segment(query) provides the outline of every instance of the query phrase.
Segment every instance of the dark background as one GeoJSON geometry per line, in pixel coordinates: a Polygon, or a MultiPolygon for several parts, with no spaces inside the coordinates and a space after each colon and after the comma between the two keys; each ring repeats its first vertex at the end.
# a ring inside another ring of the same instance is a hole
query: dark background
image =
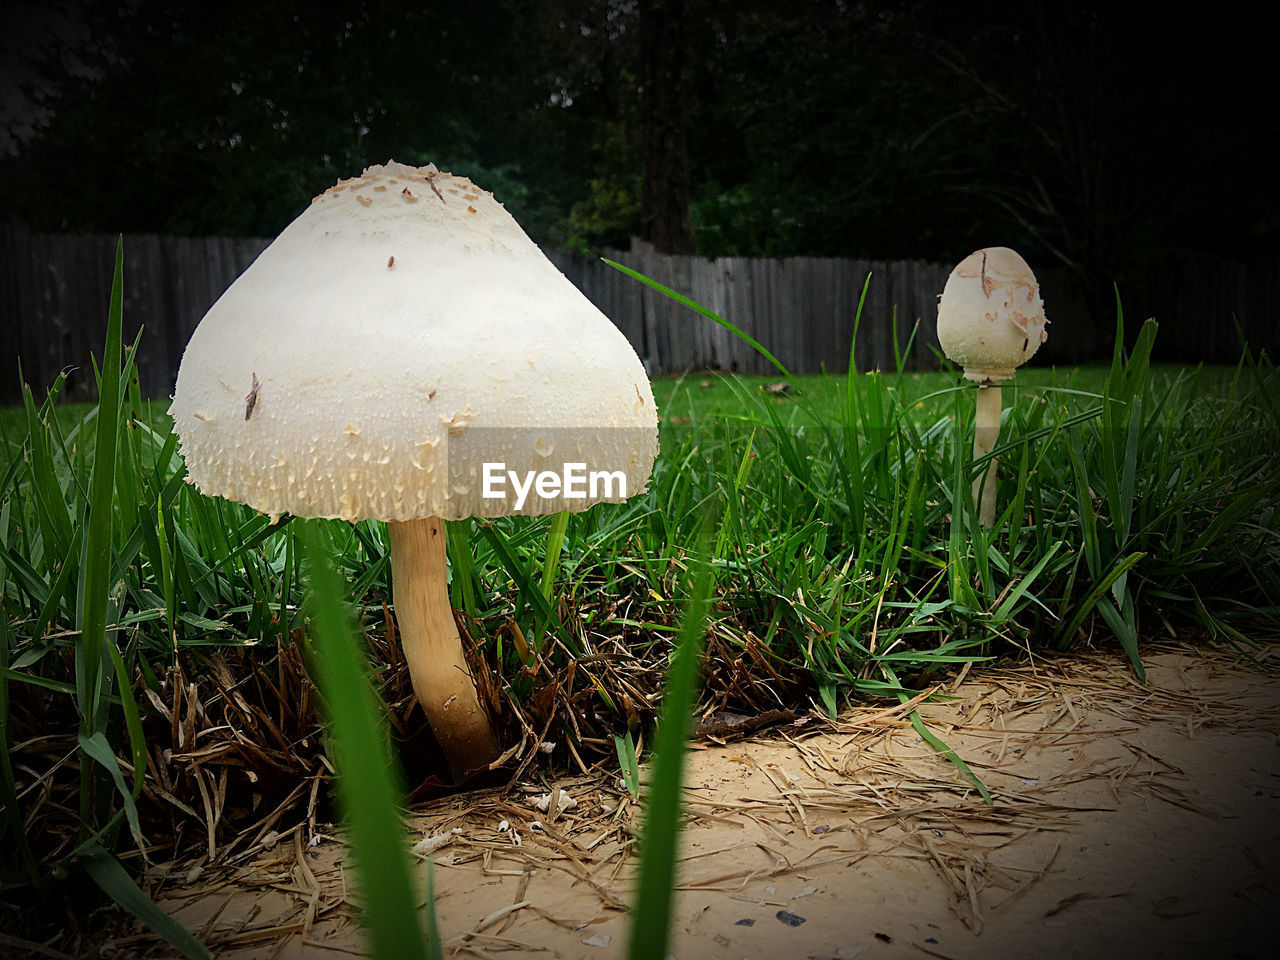
{"type": "Polygon", "coordinates": [[[0,217],[42,231],[272,237],[333,181],[391,157],[467,174],[498,196],[539,243],[591,252],[641,236],[663,251],[705,255],[846,257],[954,262],[981,245],[1012,245],[1039,269],[1058,270],[1092,316],[1111,322],[1117,283],[1131,315],[1153,312],[1152,269],[1185,275],[1188,263],[1274,264],[1280,256],[1280,197],[1274,173],[1277,121],[1272,41],[1261,25],[1228,4],[1200,5],[1192,15],[1106,3],[780,3],[757,0],[486,0],[443,4],[137,1],[66,6],[54,31],[18,24],[7,40],[9,86],[23,91],[10,107],[9,153],[0,158],[0,217]]]}

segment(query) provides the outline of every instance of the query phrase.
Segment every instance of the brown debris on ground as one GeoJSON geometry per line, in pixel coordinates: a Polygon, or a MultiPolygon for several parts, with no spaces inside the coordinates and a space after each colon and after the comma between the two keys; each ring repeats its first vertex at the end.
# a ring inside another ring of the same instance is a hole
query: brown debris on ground
{"type": "MultiPolygon", "coordinates": [[[[690,756],[673,956],[711,958],[938,956],[942,957],[1250,954],[1251,938],[1280,904],[1272,865],[1280,851],[1279,681],[1243,665],[1235,654],[1169,646],[1147,655],[1148,685],[1116,657],[1055,657],[957,679],[919,709],[931,729],[961,755],[994,794],[988,806],[959,771],[920,740],[901,707],[850,710],[834,723],[811,715],[730,745],[697,744],[690,756]]],[[[434,856],[440,922],[448,953],[459,956],[625,957],[629,890],[636,873],[637,809],[612,769],[542,782],[539,765],[517,784],[434,801],[413,820],[421,857],[434,856]]],[[[225,959],[362,956],[356,893],[331,827],[304,821],[245,847],[235,863],[156,864],[149,873],[152,894],[225,959]]],[[[107,957],[167,955],[151,935],[140,932],[103,947],[107,957]]]]}
{"type": "MultiPolygon", "coordinates": [[[[306,669],[306,632],[295,629],[288,643],[183,649],[152,689],[138,672],[133,693],[140,702],[147,751],[143,790],[136,804],[148,849],[123,853],[127,865],[196,859],[197,870],[238,867],[297,828],[312,836],[326,811],[332,770],[326,755],[318,693],[306,669]]],[[[659,705],[668,647],[659,634],[586,628],[587,619],[567,609],[561,612],[578,650],[571,652],[557,634],[546,637],[542,651],[530,651],[513,620],[504,632],[530,663],[511,677],[499,678],[492,663],[473,661],[482,695],[511,744],[491,782],[517,781],[550,763],[586,775],[603,761],[616,762],[612,736],[624,724],[639,731],[654,719],[659,705]],[[599,703],[599,692],[607,689],[620,712],[606,715],[599,703]]],[[[71,697],[54,697],[36,685],[15,685],[10,723],[14,741],[10,754],[27,830],[37,861],[46,863],[67,852],[78,835],[79,720],[71,697]]],[[[803,700],[804,680],[780,665],[757,638],[722,622],[708,630],[704,693],[707,736],[733,737],[794,716],[785,704],[803,700]]],[[[381,621],[364,634],[395,749],[406,772],[412,802],[426,801],[452,791],[439,777],[446,765],[414,695],[391,613],[383,606],[381,621]]],[[[43,937],[50,917],[21,914],[20,932],[43,937]]],[[[632,614],[629,600],[611,604],[602,622],[632,614]]],[[[93,936],[76,928],[56,942],[66,947],[93,936]]],[[[127,753],[119,758],[124,777],[134,776],[127,753]]],[[[473,624],[456,614],[464,638],[473,624]]]]}

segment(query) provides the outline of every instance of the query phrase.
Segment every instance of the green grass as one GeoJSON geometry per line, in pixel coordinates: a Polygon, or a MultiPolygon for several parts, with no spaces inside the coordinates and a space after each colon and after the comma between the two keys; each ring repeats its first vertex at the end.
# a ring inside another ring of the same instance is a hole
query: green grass
{"type": "MultiPolygon", "coordinates": [[[[1158,601],[1147,608],[1197,619],[1215,633],[1238,636],[1235,621],[1274,610],[1275,374],[1269,364],[1248,363],[1235,372],[1164,369],[1140,375],[1134,399],[1102,400],[1107,371],[1061,374],[1027,371],[1006,398],[1000,524],[988,535],[977,535],[960,488],[974,467],[966,458],[972,411],[967,394],[943,375],[868,375],[849,378],[803,378],[784,400],[762,393],[756,380],[711,375],[658,381],[664,416],[662,454],[648,493],[621,507],[599,507],[567,519],[558,569],[543,556],[550,520],[539,518],[463,524],[450,546],[472,550],[453,588],[491,634],[509,616],[528,634],[561,626],[546,598],[545,574],[596,630],[605,625],[598,597],[632,599],[613,629],[669,628],[682,591],[670,575],[689,540],[697,507],[711,504],[723,518],[713,560],[729,633],[756,632],[776,658],[807,671],[833,703],[836,691],[884,692],[868,665],[881,656],[866,642],[873,626],[884,648],[923,668],[945,655],[920,648],[945,642],[986,653],[1007,649],[1000,641],[1065,644],[1102,608],[1121,615],[1126,595],[1158,601]]],[[[183,482],[183,468],[163,416],[135,421],[122,412],[116,519],[113,528],[113,568],[127,668],[152,675],[178,648],[282,640],[298,624],[299,555],[289,531],[237,504],[203,497],[183,482]]],[[[50,652],[74,646],[82,568],[75,544],[88,503],[95,410],[44,404],[5,469],[0,537],[6,558],[5,603],[18,682],[69,683],[50,652]]],[[[385,530],[366,521],[334,530],[356,599],[372,611],[389,595],[385,530]]]]}
{"type": "MultiPolygon", "coordinates": [[[[793,377],[794,388],[780,395],[769,394],[768,387],[787,382],[780,376],[744,376],[716,371],[694,371],[683,375],[654,377],[652,385],[660,415],[679,424],[694,419],[703,421],[715,418],[741,419],[759,411],[758,405],[745,398],[756,395],[779,411],[784,422],[794,416],[804,422],[839,422],[848,388],[845,375],[806,375],[793,377]]],[[[1027,366],[1005,386],[1005,407],[1038,401],[1053,391],[1072,389],[1096,397],[1102,394],[1110,374],[1110,364],[1100,363],[1073,368],[1027,366]]],[[[957,385],[957,375],[948,372],[882,372],[881,377],[887,391],[899,402],[907,407],[957,385]]],[[[1199,391],[1209,394],[1227,390],[1235,374],[1235,367],[1219,365],[1202,367],[1197,372],[1199,391]]],[[[1152,364],[1152,384],[1157,390],[1189,375],[1184,365],[1152,364]]]]}
{"type": "MultiPolygon", "coordinates": [[[[684,374],[653,377],[652,387],[660,414],[665,418],[708,420],[715,417],[740,418],[748,416],[756,406],[742,398],[757,393],[781,411],[795,409],[798,416],[807,418],[814,414],[837,420],[844,401],[846,383],[843,375],[802,375],[794,378],[799,393],[806,398],[804,406],[797,404],[794,392],[774,397],[765,388],[785,381],[779,376],[747,376],[717,371],[694,371],[684,374]]],[[[1040,399],[1047,388],[1071,388],[1099,396],[1106,385],[1111,365],[1099,363],[1073,368],[1030,366],[1019,371],[1015,380],[1006,385],[1006,404],[1040,399]]],[[[946,372],[885,374],[888,387],[906,404],[956,385],[956,377],[946,372]]],[[[20,406],[0,407],[0,439],[12,444],[24,443],[27,433],[26,410],[20,406]]],[[[1235,374],[1235,366],[1211,365],[1198,368],[1198,389],[1209,394],[1227,390],[1235,374]]],[[[166,433],[172,429],[167,400],[142,399],[139,413],[141,421],[154,431],[166,433]]],[[[58,420],[65,424],[77,423],[94,412],[96,403],[58,403],[58,420]]],[[[1188,374],[1187,366],[1153,363],[1151,372],[1156,386],[1167,385],[1188,374]]]]}
{"type": "MultiPolygon", "coordinates": [[[[707,611],[707,687],[742,711],[813,701],[833,713],[850,700],[907,698],[938,674],[966,661],[1114,636],[1140,674],[1144,643],[1169,620],[1247,648],[1276,623],[1280,550],[1277,373],[1269,360],[1245,356],[1235,369],[1151,368],[1152,325],[1129,354],[1118,351],[1111,365],[1078,371],[1027,370],[1006,390],[998,521],[990,531],[978,527],[970,500],[973,396],[952,374],[895,372],[794,378],[782,397],[759,388],[783,380],[699,374],[657,380],[662,451],[647,492],[622,505],[600,505],[578,515],[451,524],[452,593],[508,699],[549,739],[571,740],[582,757],[616,762],[614,738],[655,718],[631,696],[639,683],[653,705],[691,595],[686,570],[703,565],[714,597],[707,611]],[[569,683],[556,698],[534,696],[550,674],[569,683]],[[601,663],[626,663],[630,694],[601,663]],[[753,665],[745,678],[723,664],[753,665]],[[711,539],[698,540],[709,513],[711,539]]],[[[140,742],[152,692],[175,662],[198,673],[201,655],[289,645],[308,628],[300,523],[271,521],[240,505],[205,497],[189,485],[162,405],[143,402],[111,339],[101,407],[60,406],[53,391],[0,418],[0,570],[4,608],[0,626],[0,884],[45,889],[56,871],[74,870],[88,842],[117,853],[133,847],[147,743],[140,742]],[[32,736],[63,736],[78,764],[47,773],[59,804],[34,806],[32,736]]],[[[390,593],[386,530],[368,522],[323,522],[342,592],[364,634],[379,634],[390,593]]]]}

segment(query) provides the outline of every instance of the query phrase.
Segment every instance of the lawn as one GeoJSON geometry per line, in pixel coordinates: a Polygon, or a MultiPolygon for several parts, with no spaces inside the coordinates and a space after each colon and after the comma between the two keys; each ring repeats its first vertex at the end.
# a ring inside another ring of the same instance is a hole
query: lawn
{"type": "MultiPolygon", "coordinates": [[[[1110,367],[1025,370],[1006,391],[999,524],[980,536],[967,509],[952,509],[970,473],[971,391],[943,372],[749,379],[706,371],[654,381],[663,426],[662,453],[647,494],[621,506],[598,506],[570,519],[552,605],[540,584],[547,518],[453,524],[451,553],[473,557],[453,569],[452,589],[510,696],[522,703],[530,687],[516,631],[556,670],[599,644],[620,645],[627,660],[649,664],[672,629],[681,598],[678,575],[702,517],[713,514],[718,635],[725,664],[758,659],[767,683],[732,683],[712,664],[712,687],[742,708],[764,709],[807,690],[831,710],[848,697],[899,689],[891,665],[909,672],[1034,644],[1063,645],[1090,631],[1097,618],[1126,644],[1136,668],[1139,617],[1188,617],[1216,635],[1246,638],[1237,621],[1271,614],[1275,572],[1256,558],[1274,558],[1275,372],[1268,363],[1222,368],[1145,367],[1140,356],[1116,380],[1110,367]]],[[[135,398],[122,405],[114,536],[114,622],[126,631],[128,663],[155,680],[179,650],[285,643],[300,624],[299,559],[287,517],[279,526],[237,504],[205,498],[180,481],[183,473],[163,403],[135,398]]],[[[69,681],[50,652],[75,648],[81,530],[87,510],[96,407],[48,404],[3,411],[0,428],[11,452],[4,478],[5,601],[16,681],[61,690],[69,681]]],[[[325,524],[369,630],[378,630],[389,593],[386,534],[378,523],[325,524]]],[[[612,661],[594,683],[606,720],[589,740],[606,739],[613,723],[651,714],[650,695],[619,697],[612,661]]]]}
{"type": "MultiPolygon", "coordinates": [[[[710,370],[655,377],[651,383],[661,418],[677,424],[718,419],[749,423],[759,418],[760,408],[757,398],[771,400],[785,422],[797,417],[800,422],[839,421],[848,383],[844,375],[798,375],[789,383],[779,376],[746,376],[710,370]]],[[[1099,397],[1105,388],[1110,367],[1104,364],[1071,368],[1029,366],[1020,370],[1015,380],[1006,385],[1006,405],[1040,399],[1050,389],[1073,389],[1088,397],[1099,397]]],[[[1152,364],[1153,385],[1160,389],[1183,377],[1194,376],[1194,391],[1208,397],[1228,391],[1237,371],[1234,367],[1207,365],[1193,370],[1178,364],[1152,364]]],[[[905,372],[881,374],[887,390],[907,405],[957,387],[958,376],[941,372],[905,372]]],[[[21,443],[27,435],[27,420],[24,406],[0,407],[0,438],[11,444],[21,443]]],[[[60,403],[53,409],[62,430],[69,431],[97,408],[93,403],[60,403]]],[[[143,398],[143,420],[158,432],[171,430],[167,400],[143,398]]],[[[921,423],[928,415],[922,406],[911,415],[921,423]]]]}

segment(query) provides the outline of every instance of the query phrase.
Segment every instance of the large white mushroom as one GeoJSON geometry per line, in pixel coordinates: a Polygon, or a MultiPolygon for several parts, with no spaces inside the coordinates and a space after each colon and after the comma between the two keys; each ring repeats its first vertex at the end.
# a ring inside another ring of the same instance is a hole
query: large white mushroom
{"type": "MultiPolygon", "coordinates": [[[[948,278],[939,301],[937,327],[939,341],[946,356],[963,368],[965,377],[978,383],[974,452],[975,459],[987,455],[995,446],[999,435],[1002,405],[1001,384],[1014,375],[1016,368],[1032,356],[1047,338],[1046,319],[1036,279],[1025,259],[1009,248],[993,247],[975,251],[958,264],[948,278]]],[[[982,526],[990,528],[996,519],[996,460],[992,458],[984,475],[974,481],[973,494],[982,526]]]]}
{"type": "Polygon", "coordinates": [[[339,183],[314,199],[212,307],[194,332],[182,359],[171,410],[191,481],[204,492],[245,503],[264,513],[388,522],[397,623],[415,691],[456,777],[491,763],[499,753],[498,739],[468,667],[447,595],[444,520],[582,510],[597,501],[619,502],[645,489],[657,450],[656,412],[649,382],[635,352],[617,328],[551,264],[499,202],[465,178],[391,162],[339,183]]]}

